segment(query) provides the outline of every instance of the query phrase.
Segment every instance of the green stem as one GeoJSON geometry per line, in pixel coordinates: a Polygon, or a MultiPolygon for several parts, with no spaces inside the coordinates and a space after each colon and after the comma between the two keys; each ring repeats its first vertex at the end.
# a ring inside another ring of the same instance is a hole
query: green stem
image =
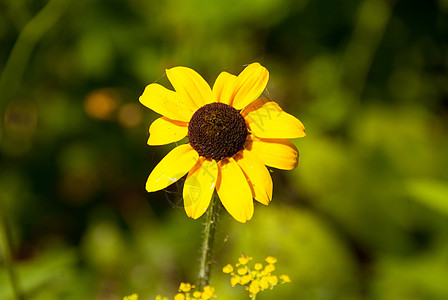
{"type": "Polygon", "coordinates": [[[396,0],[364,0],[360,5],[353,32],[344,54],[343,60],[345,80],[350,83],[350,88],[354,94],[356,100],[359,102],[363,92],[369,72],[381,41],[384,35],[392,16],[392,13],[396,0]],[[371,17],[373,11],[382,12],[375,15],[374,22],[371,17]],[[354,58],[356,58],[356,63],[353,63],[354,58]]]}
{"type": "MultiPolygon", "coordinates": [[[[68,6],[70,0],[49,0],[44,7],[40,10],[38,14],[29,21],[20,33],[10,53],[0,76],[0,116],[11,99],[17,97],[16,93],[21,84],[22,76],[27,66],[34,48],[43,35],[51,29],[52,29],[68,6]]],[[[1,136],[2,127],[0,127],[0,140],[1,136]]]]}
{"type": "Polygon", "coordinates": [[[251,299],[252,300],[256,300],[256,295],[258,294],[254,294],[251,299]]]}
{"type": "Polygon", "coordinates": [[[210,283],[210,275],[212,260],[212,249],[216,226],[216,222],[219,214],[219,205],[217,196],[214,194],[212,197],[210,205],[206,213],[206,220],[204,232],[204,237],[203,241],[200,261],[200,265],[198,282],[198,286],[201,291],[202,289],[210,283]]]}
{"type": "Polygon", "coordinates": [[[24,298],[22,293],[21,293],[16,275],[13,269],[12,256],[11,254],[12,250],[12,244],[11,237],[8,230],[7,223],[2,213],[0,211],[0,254],[7,273],[12,290],[14,299],[19,300],[23,300],[24,298]]]}

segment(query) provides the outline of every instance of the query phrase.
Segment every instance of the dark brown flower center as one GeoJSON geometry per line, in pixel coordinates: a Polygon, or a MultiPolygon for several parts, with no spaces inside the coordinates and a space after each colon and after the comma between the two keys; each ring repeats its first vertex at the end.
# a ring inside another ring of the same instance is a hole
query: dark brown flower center
{"type": "Polygon", "coordinates": [[[189,143],[200,155],[209,159],[213,159],[217,162],[224,158],[231,157],[242,149],[248,133],[245,121],[242,115],[236,109],[229,105],[222,103],[212,103],[203,106],[194,113],[189,123],[188,132],[189,143]]]}

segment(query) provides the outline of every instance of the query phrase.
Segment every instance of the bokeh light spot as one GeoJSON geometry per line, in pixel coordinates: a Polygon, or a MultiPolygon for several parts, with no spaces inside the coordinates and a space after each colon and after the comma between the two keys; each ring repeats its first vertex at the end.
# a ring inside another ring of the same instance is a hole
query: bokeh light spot
{"type": "Polygon", "coordinates": [[[6,108],[4,120],[5,132],[10,135],[16,138],[23,139],[27,139],[33,135],[36,130],[38,117],[36,109],[34,105],[27,103],[19,101],[13,102],[6,108]]]}
{"type": "Polygon", "coordinates": [[[118,120],[119,122],[122,126],[127,128],[134,127],[140,124],[142,120],[142,112],[140,107],[141,106],[136,103],[127,103],[123,105],[119,108],[118,115],[118,120]]]}
{"type": "Polygon", "coordinates": [[[108,120],[112,118],[114,113],[117,108],[119,100],[119,96],[117,92],[112,89],[100,89],[92,91],[88,94],[85,100],[84,105],[85,110],[88,115],[93,118],[103,120],[108,120]]]}

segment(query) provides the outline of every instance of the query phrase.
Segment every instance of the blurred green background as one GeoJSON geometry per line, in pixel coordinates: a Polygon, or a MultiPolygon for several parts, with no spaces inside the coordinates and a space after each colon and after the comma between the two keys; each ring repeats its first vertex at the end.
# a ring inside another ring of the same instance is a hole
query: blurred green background
{"type": "MultiPolygon", "coordinates": [[[[276,256],[278,271],[290,275],[292,282],[262,293],[257,299],[346,299],[399,300],[448,299],[448,0],[365,0],[361,1],[287,0],[168,0],[162,1],[126,0],[0,0],[0,208],[2,233],[9,232],[12,261],[19,287],[27,299],[117,299],[136,291],[142,299],[153,299],[156,294],[174,295],[180,281],[196,281],[203,220],[189,220],[182,209],[182,181],[163,191],[149,194],[144,189],[146,178],[159,160],[176,145],[147,147],[148,126],[158,116],[137,102],[145,86],[155,81],[170,87],[163,70],[181,64],[199,71],[210,84],[223,69],[237,75],[245,64],[258,61],[270,70],[269,93],[287,111],[304,121],[308,137],[294,141],[301,154],[299,167],[292,171],[272,170],[275,197],[269,207],[256,205],[254,217],[248,224],[238,224],[223,210],[217,235],[212,283],[222,299],[249,299],[243,288],[230,288],[229,279],[220,272],[223,265],[234,262],[243,252],[259,261],[270,255],[276,256]]],[[[0,266],[0,300],[13,299],[4,254],[0,266]]],[[[4,233],[0,247],[8,255],[4,233]]]]}

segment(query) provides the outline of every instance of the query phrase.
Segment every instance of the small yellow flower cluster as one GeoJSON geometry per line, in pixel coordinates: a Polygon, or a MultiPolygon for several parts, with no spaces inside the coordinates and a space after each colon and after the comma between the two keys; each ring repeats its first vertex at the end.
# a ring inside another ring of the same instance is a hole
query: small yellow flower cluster
{"type": "MultiPolygon", "coordinates": [[[[210,286],[205,286],[203,290],[204,291],[195,290],[195,286],[189,283],[184,283],[182,282],[179,287],[178,292],[174,297],[174,300],[208,300],[213,298],[217,296],[214,294],[215,288],[210,286]]],[[[160,296],[156,296],[155,300],[168,300],[168,298],[160,296]]],[[[132,300],[134,299],[129,299],[132,300]]]]}
{"type": "Polygon", "coordinates": [[[125,300],[138,300],[138,295],[135,293],[128,296],[126,296],[122,299],[125,300]]]}
{"type": "Polygon", "coordinates": [[[285,275],[271,275],[275,270],[275,264],[278,260],[274,257],[270,256],[265,259],[267,264],[265,266],[261,263],[255,263],[251,269],[248,264],[252,257],[249,257],[243,254],[238,260],[234,267],[230,264],[223,267],[223,272],[232,275],[230,282],[233,287],[239,284],[245,287],[249,292],[251,298],[258,293],[269,288],[271,289],[278,284],[291,282],[289,276],[285,275]]]}

